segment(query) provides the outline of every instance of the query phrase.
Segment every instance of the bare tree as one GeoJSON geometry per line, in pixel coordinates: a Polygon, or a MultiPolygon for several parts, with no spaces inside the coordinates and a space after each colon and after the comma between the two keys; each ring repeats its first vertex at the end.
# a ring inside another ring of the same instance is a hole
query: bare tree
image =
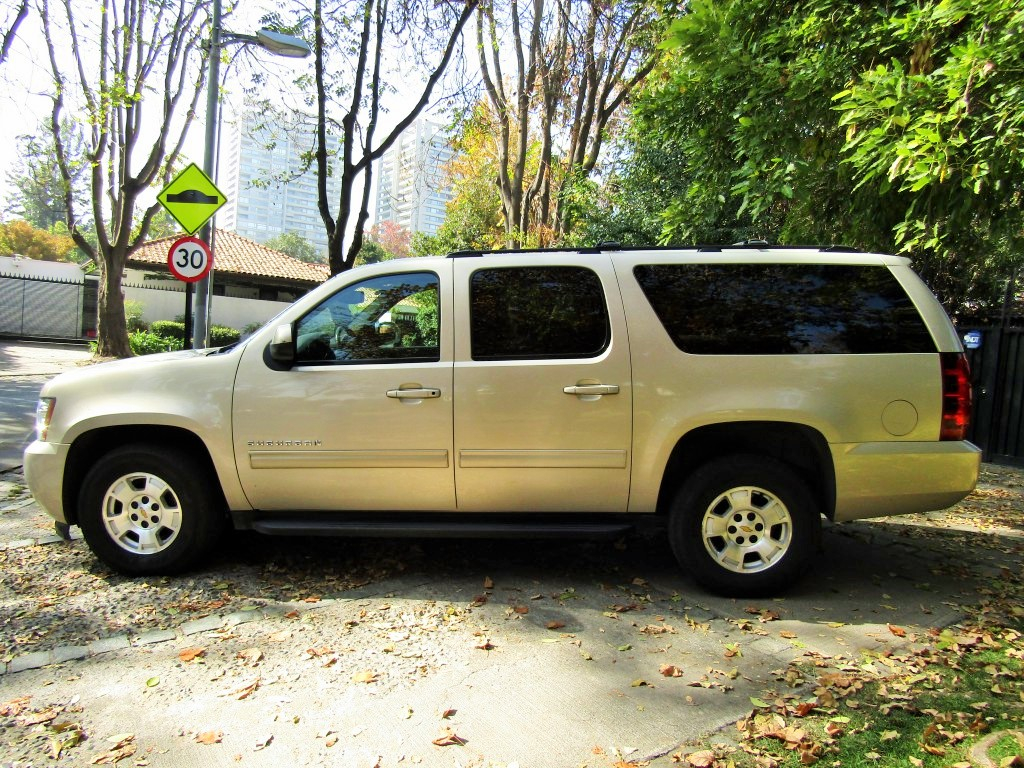
{"type": "Polygon", "coordinates": [[[13,18],[5,22],[2,38],[0,41],[0,64],[6,62],[12,45],[17,35],[18,29],[27,16],[31,5],[31,0],[17,0],[17,4],[13,8],[14,13],[13,18]]]}
{"type": "Polygon", "coordinates": [[[576,183],[589,177],[596,166],[609,124],[628,96],[652,70],[659,58],[656,35],[659,19],[655,4],[645,0],[609,3],[598,0],[511,0],[507,11],[499,17],[494,0],[483,0],[478,8],[476,32],[480,69],[486,93],[499,121],[498,149],[499,171],[496,181],[501,196],[508,246],[518,247],[531,232],[540,245],[567,235],[571,224],[564,196],[556,194],[566,182],[576,183]],[[528,156],[532,151],[539,154],[535,173],[528,179],[528,156]]]}
{"type": "Polygon", "coordinates": [[[364,230],[369,213],[372,166],[426,108],[458,48],[462,33],[479,0],[333,0],[315,0],[313,17],[316,102],[318,118],[315,159],[318,176],[318,208],[329,238],[328,255],[332,275],[350,269],[362,246],[364,230]],[[409,49],[416,50],[416,62],[408,62],[404,72],[392,70],[392,78],[404,78],[404,93],[398,119],[381,137],[377,136],[389,87],[386,66],[402,60],[398,54],[409,49]],[[340,198],[329,200],[327,178],[332,172],[340,177],[340,198]],[[340,57],[351,65],[345,78],[332,75],[330,62],[340,57]],[[340,157],[329,156],[328,131],[337,131],[340,139],[340,157]],[[419,81],[416,72],[425,72],[425,78],[419,81]],[[346,38],[346,29],[355,33],[346,38]]]}
{"type": "Polygon", "coordinates": [[[142,208],[140,198],[151,185],[168,183],[205,84],[205,50],[201,32],[210,28],[205,0],[104,0],[82,4],[73,0],[39,0],[54,89],[49,128],[54,156],[65,183],[67,227],[77,246],[99,265],[98,355],[130,357],[121,284],[127,257],[146,237],[159,203],[142,208]],[[76,200],[73,191],[74,164],[64,118],[66,112],[75,115],[79,123],[87,125],[86,154],[90,169],[88,202],[76,200]],[[77,206],[90,206],[97,244],[86,238],[77,206]]]}

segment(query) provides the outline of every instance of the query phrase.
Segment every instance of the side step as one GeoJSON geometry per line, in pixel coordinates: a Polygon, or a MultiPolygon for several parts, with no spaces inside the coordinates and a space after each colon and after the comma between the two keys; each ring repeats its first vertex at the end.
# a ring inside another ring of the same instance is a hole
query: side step
{"type": "Polygon", "coordinates": [[[275,515],[248,512],[234,514],[235,527],[272,535],[348,536],[352,537],[485,538],[615,538],[631,530],[633,523],[619,519],[576,519],[563,517],[490,517],[444,516],[430,517],[406,515],[380,516],[303,515],[299,514],[275,515]]]}

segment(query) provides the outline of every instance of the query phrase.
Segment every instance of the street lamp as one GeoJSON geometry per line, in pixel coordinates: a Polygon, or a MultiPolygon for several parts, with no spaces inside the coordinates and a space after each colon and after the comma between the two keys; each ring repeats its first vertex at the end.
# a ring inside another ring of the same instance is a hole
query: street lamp
{"type": "MultiPolygon", "coordinates": [[[[217,138],[219,126],[218,111],[220,50],[223,44],[237,43],[257,45],[274,55],[295,58],[304,58],[311,54],[310,46],[299,38],[264,28],[251,35],[230,33],[221,29],[221,0],[213,0],[212,23],[208,67],[205,150],[203,170],[209,178],[215,181],[217,138]]],[[[205,348],[207,344],[213,271],[212,267],[207,275],[196,283],[196,300],[194,309],[193,348],[198,349],[205,348]]],[[[201,237],[213,249],[214,226],[212,217],[203,227],[201,237]]]]}

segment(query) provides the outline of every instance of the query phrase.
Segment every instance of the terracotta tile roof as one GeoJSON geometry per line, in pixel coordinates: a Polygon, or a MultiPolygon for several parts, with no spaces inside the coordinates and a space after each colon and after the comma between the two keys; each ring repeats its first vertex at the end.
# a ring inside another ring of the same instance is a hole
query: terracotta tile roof
{"type": "MultiPolygon", "coordinates": [[[[217,229],[214,243],[214,268],[216,272],[257,277],[263,277],[314,284],[323,283],[329,276],[328,265],[307,263],[265,246],[233,232],[217,229]]],[[[128,260],[128,266],[143,268],[159,265],[166,269],[169,248],[181,234],[147,242],[133,253],[128,260]]]]}

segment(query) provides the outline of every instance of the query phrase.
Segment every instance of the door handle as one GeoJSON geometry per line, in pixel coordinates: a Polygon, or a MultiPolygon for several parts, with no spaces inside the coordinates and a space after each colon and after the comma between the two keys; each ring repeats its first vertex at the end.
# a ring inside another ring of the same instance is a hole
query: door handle
{"type": "Polygon", "coordinates": [[[592,385],[582,385],[568,386],[563,388],[563,392],[567,394],[581,396],[610,395],[619,393],[619,385],[594,384],[592,385]]]}
{"type": "Polygon", "coordinates": [[[386,392],[387,397],[399,399],[418,399],[439,398],[441,394],[440,388],[416,388],[414,389],[393,389],[386,392]]]}

